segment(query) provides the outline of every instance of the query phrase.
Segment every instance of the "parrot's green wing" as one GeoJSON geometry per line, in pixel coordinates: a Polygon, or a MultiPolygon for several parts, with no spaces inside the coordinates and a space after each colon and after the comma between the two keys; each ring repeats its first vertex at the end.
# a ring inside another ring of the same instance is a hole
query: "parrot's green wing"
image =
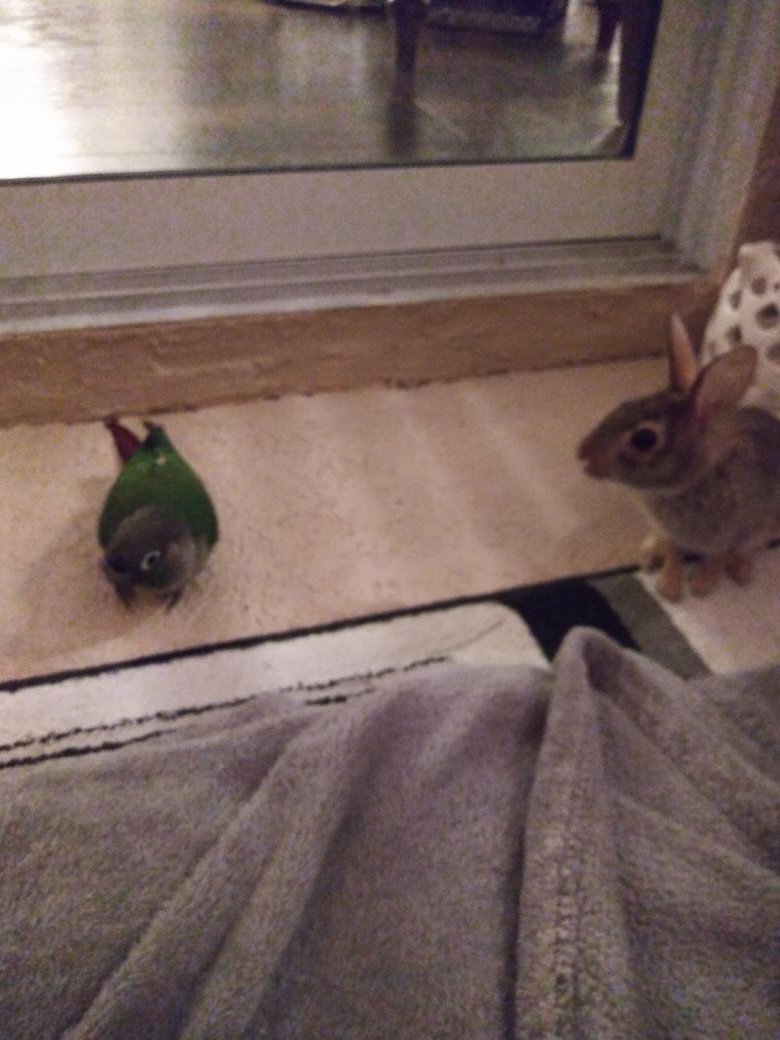
{"type": "Polygon", "coordinates": [[[128,459],[108,494],[98,525],[98,538],[101,546],[106,549],[121,521],[144,506],[154,506],[184,521],[196,539],[204,539],[211,548],[218,540],[218,523],[213,503],[202,481],[175,449],[162,427],[149,424],[148,434],[140,448],[128,459]]]}

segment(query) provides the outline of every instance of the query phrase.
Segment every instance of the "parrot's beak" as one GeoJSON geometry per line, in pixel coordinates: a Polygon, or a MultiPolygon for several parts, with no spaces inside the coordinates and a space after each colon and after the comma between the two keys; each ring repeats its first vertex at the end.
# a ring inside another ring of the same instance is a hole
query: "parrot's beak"
{"type": "Polygon", "coordinates": [[[112,561],[108,553],[101,561],[101,568],[105,576],[114,588],[118,596],[125,606],[129,606],[134,598],[135,590],[132,576],[112,561]]]}

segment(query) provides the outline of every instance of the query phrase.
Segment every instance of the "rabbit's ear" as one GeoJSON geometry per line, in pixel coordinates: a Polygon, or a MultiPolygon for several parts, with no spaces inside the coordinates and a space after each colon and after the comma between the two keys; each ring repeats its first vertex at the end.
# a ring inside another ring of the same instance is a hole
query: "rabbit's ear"
{"type": "Polygon", "coordinates": [[[723,407],[737,404],[754,380],[757,361],[757,352],[752,346],[740,345],[719,356],[702,370],[691,391],[690,397],[696,417],[706,422],[713,413],[723,407]]]}
{"type": "Polygon", "coordinates": [[[668,353],[670,389],[686,395],[695,382],[698,374],[698,367],[696,353],[684,323],[680,315],[675,313],[671,317],[668,353]]]}

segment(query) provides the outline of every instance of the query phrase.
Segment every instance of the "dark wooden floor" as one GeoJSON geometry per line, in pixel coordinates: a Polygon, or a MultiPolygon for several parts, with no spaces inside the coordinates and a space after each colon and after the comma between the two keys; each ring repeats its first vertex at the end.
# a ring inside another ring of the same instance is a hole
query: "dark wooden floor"
{"type": "Polygon", "coordinates": [[[6,0],[0,7],[0,81],[2,85],[0,180],[163,171],[263,169],[546,158],[594,153],[616,123],[617,55],[605,62],[594,60],[596,18],[592,8],[573,0],[563,41],[540,41],[513,35],[426,26],[421,37],[415,93],[403,101],[393,94],[394,70],[392,28],[382,12],[338,12],[250,0],[6,0]]]}

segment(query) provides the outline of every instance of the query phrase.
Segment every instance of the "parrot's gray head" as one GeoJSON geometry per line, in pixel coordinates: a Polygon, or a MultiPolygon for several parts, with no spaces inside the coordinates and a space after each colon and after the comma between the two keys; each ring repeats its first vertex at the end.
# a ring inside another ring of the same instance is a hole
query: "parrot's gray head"
{"type": "Polygon", "coordinates": [[[149,587],[175,601],[183,588],[198,570],[203,560],[203,554],[187,525],[179,519],[155,507],[145,507],[136,511],[120,523],[104,554],[102,566],[106,576],[126,605],[132,599],[136,586],[149,587]]]}

